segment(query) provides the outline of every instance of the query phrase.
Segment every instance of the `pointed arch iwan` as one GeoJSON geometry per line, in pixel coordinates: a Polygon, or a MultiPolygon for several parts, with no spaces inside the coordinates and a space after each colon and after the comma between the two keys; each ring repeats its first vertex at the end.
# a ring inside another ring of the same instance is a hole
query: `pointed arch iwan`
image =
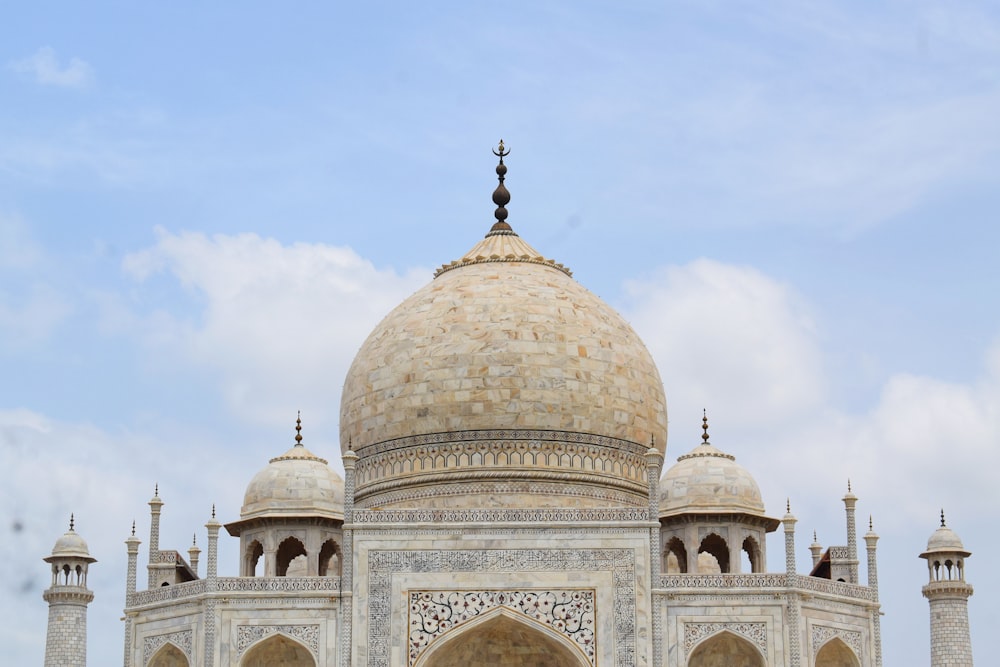
{"type": "Polygon", "coordinates": [[[546,664],[555,667],[592,667],[591,663],[581,649],[567,638],[549,627],[514,610],[504,607],[497,607],[467,622],[460,624],[432,641],[414,663],[412,667],[465,667],[478,662],[488,664],[490,655],[495,652],[503,652],[507,657],[504,664],[518,665],[509,659],[512,654],[522,656],[523,665],[546,664]],[[543,661],[539,662],[538,656],[543,656],[543,661]],[[476,657],[470,662],[469,655],[476,657]]]}

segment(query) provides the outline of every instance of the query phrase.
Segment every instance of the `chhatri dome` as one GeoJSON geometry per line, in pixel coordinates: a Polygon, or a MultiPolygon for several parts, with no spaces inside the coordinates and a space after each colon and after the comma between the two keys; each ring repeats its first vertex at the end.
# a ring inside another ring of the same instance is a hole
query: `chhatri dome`
{"type": "Polygon", "coordinates": [[[296,443],[287,452],[270,460],[267,466],[255,475],[247,487],[241,512],[241,522],[267,517],[274,518],[297,516],[320,516],[343,520],[344,492],[344,482],[328,464],[326,460],[315,455],[302,444],[301,418],[296,419],[296,443]]]}
{"type": "Polygon", "coordinates": [[[926,551],[920,556],[926,558],[935,554],[946,553],[957,554],[966,557],[971,555],[971,552],[967,551],[957,533],[945,525],[944,510],[941,511],[940,525],[930,537],[928,540],[926,551]]]}
{"type": "Polygon", "coordinates": [[[46,562],[53,562],[54,560],[71,559],[77,559],[84,560],[88,562],[97,562],[90,555],[87,543],[75,530],[74,525],[74,519],[71,515],[69,530],[60,537],[56,542],[49,557],[45,558],[46,562]]]}
{"type": "Polygon", "coordinates": [[[578,505],[645,507],[649,501],[644,457],[651,444],[663,452],[666,439],[666,406],[662,383],[650,354],[631,326],[612,308],[573,279],[567,267],[544,257],[513,231],[506,221],[510,195],[504,184],[506,152],[501,141],[497,171],[500,182],[493,195],[496,221],[485,238],[459,259],[440,267],[432,281],[395,308],[371,333],[356,356],[344,383],[340,423],[342,448],[358,455],[356,502],[358,507],[481,507],[565,505],[558,496],[574,496],[578,505]]]}
{"type": "Polygon", "coordinates": [[[752,475],[742,466],[735,461],[735,457],[720,450],[709,442],[707,415],[703,419],[702,442],[691,451],[679,457],[676,464],[667,471],[660,482],[660,518],[690,513],[711,514],[746,514],[765,517],[765,509],[760,490],[752,475]]]}

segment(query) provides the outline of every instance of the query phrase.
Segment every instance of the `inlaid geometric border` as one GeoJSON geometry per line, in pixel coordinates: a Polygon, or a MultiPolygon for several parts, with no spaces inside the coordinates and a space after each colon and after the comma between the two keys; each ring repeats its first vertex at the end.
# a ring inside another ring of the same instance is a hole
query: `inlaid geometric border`
{"type": "Polygon", "coordinates": [[[684,630],[684,647],[685,655],[689,655],[692,649],[705,638],[722,631],[728,631],[747,639],[761,650],[762,654],[766,657],[768,653],[767,638],[767,624],[763,622],[686,622],[683,624],[684,630]]]}
{"type": "Polygon", "coordinates": [[[613,625],[615,641],[615,667],[635,667],[636,621],[636,554],[633,549],[543,549],[370,551],[368,555],[369,580],[368,585],[368,667],[389,667],[391,642],[390,627],[392,578],[397,573],[502,572],[611,572],[613,581],[613,625]]]}
{"type": "Polygon", "coordinates": [[[825,644],[830,640],[836,637],[840,639],[853,650],[856,656],[860,659],[862,655],[862,633],[858,631],[847,630],[819,625],[812,625],[811,630],[811,634],[812,650],[814,658],[825,644]]]}
{"type": "Polygon", "coordinates": [[[182,651],[190,662],[192,658],[193,642],[193,634],[192,630],[185,630],[159,635],[146,637],[144,640],[143,651],[143,664],[148,664],[151,659],[162,646],[167,643],[171,643],[182,651]]]}
{"type": "Polygon", "coordinates": [[[319,625],[314,623],[309,625],[238,625],[237,630],[237,657],[241,657],[247,649],[265,636],[281,633],[299,641],[304,645],[316,656],[319,650],[319,625]]]}
{"type": "Polygon", "coordinates": [[[493,609],[504,607],[540,622],[566,637],[586,655],[591,665],[595,665],[596,649],[596,589],[550,589],[520,591],[496,590],[457,590],[451,591],[429,590],[409,590],[409,664],[413,665],[427,647],[441,635],[493,609]]]}

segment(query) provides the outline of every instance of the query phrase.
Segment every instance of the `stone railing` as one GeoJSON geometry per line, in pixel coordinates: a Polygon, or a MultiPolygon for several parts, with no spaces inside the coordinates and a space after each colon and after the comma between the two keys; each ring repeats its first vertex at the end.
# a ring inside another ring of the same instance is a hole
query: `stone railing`
{"type": "Polygon", "coordinates": [[[848,547],[844,546],[835,546],[829,548],[830,556],[831,560],[850,560],[850,551],[848,547]]]}
{"type": "Polygon", "coordinates": [[[612,509],[495,509],[473,510],[354,510],[353,521],[357,524],[415,523],[478,523],[571,522],[648,521],[648,510],[644,508],[614,508],[612,509]]]}
{"type": "Polygon", "coordinates": [[[128,607],[132,607],[164,602],[199,596],[206,591],[206,583],[204,579],[160,587],[134,593],[128,595],[126,603],[128,607]]]}
{"type": "Polygon", "coordinates": [[[660,587],[667,590],[690,588],[721,588],[726,589],[749,588],[786,588],[787,575],[779,574],[757,574],[745,573],[743,574],[678,574],[662,575],[660,587]]]}
{"type": "MultiPolygon", "coordinates": [[[[341,581],[339,577],[218,577],[216,581],[216,591],[230,593],[248,592],[315,592],[334,593],[340,591],[341,581]]],[[[134,607],[198,597],[207,592],[207,579],[199,580],[161,587],[129,594],[126,603],[128,607],[134,607]]]]}
{"type": "Polygon", "coordinates": [[[790,582],[788,575],[772,573],[754,574],[681,574],[661,575],[659,588],[670,591],[675,591],[683,589],[744,589],[765,590],[776,593],[798,589],[811,592],[876,602],[875,591],[868,587],[801,575],[793,575],[790,582]]]}
{"type": "Polygon", "coordinates": [[[796,575],[797,587],[814,592],[866,600],[876,602],[876,591],[869,587],[802,575],[796,575]]]}
{"type": "Polygon", "coordinates": [[[306,592],[310,591],[333,592],[339,592],[341,582],[339,577],[219,577],[217,581],[217,590],[225,592],[306,592]]]}

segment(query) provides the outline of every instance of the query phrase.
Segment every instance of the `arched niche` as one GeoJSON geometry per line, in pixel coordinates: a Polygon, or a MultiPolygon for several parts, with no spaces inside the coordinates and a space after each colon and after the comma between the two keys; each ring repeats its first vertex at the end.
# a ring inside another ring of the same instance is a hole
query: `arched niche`
{"type": "Polygon", "coordinates": [[[301,541],[295,537],[289,537],[282,541],[277,550],[276,555],[276,572],[277,576],[286,576],[290,565],[292,561],[300,556],[307,557],[307,553],[305,547],[301,541]]]}
{"type": "Polygon", "coordinates": [[[722,631],[705,639],[694,648],[688,662],[688,667],[765,667],[765,661],[758,648],[745,639],[728,631],[722,631]]]}
{"type": "Polygon", "coordinates": [[[244,576],[249,576],[254,577],[259,575],[258,567],[264,552],[261,542],[255,539],[249,544],[245,555],[244,568],[244,576]]]}
{"type": "MultiPolygon", "coordinates": [[[[730,573],[730,563],[729,548],[725,539],[715,533],[711,533],[702,540],[698,550],[699,554],[710,554],[715,560],[719,568],[718,573],[730,573]]],[[[703,572],[701,562],[699,560],[699,572],[703,572]]]]}
{"type": "Polygon", "coordinates": [[[590,667],[590,663],[580,650],[565,637],[521,614],[502,607],[493,610],[472,621],[460,625],[433,641],[412,667],[467,667],[471,665],[494,667],[535,667],[542,664],[548,667],[590,667]]]}
{"type": "Polygon", "coordinates": [[[319,566],[319,576],[341,576],[342,561],[341,560],[341,551],[336,542],[332,539],[328,539],[323,544],[320,550],[318,568],[319,566]]]}
{"type": "Polygon", "coordinates": [[[316,667],[316,661],[310,652],[304,645],[285,635],[277,633],[259,641],[248,649],[240,663],[240,667],[273,667],[277,666],[286,667],[316,667]]]}
{"type": "Polygon", "coordinates": [[[672,537],[668,542],[666,546],[666,555],[664,571],[668,574],[688,573],[688,564],[687,553],[683,543],[678,537],[672,537]]]}
{"type": "Polygon", "coordinates": [[[744,540],[742,546],[742,552],[747,559],[749,567],[748,572],[756,573],[760,573],[764,571],[761,554],[761,549],[756,539],[752,536],[747,536],[744,540]]]}
{"type": "Polygon", "coordinates": [[[815,663],[816,667],[860,667],[860,662],[850,647],[839,638],[834,638],[829,641],[818,651],[815,663]]]}
{"type": "Polygon", "coordinates": [[[183,652],[176,646],[173,643],[167,642],[156,652],[146,667],[189,667],[189,661],[183,652]]]}

